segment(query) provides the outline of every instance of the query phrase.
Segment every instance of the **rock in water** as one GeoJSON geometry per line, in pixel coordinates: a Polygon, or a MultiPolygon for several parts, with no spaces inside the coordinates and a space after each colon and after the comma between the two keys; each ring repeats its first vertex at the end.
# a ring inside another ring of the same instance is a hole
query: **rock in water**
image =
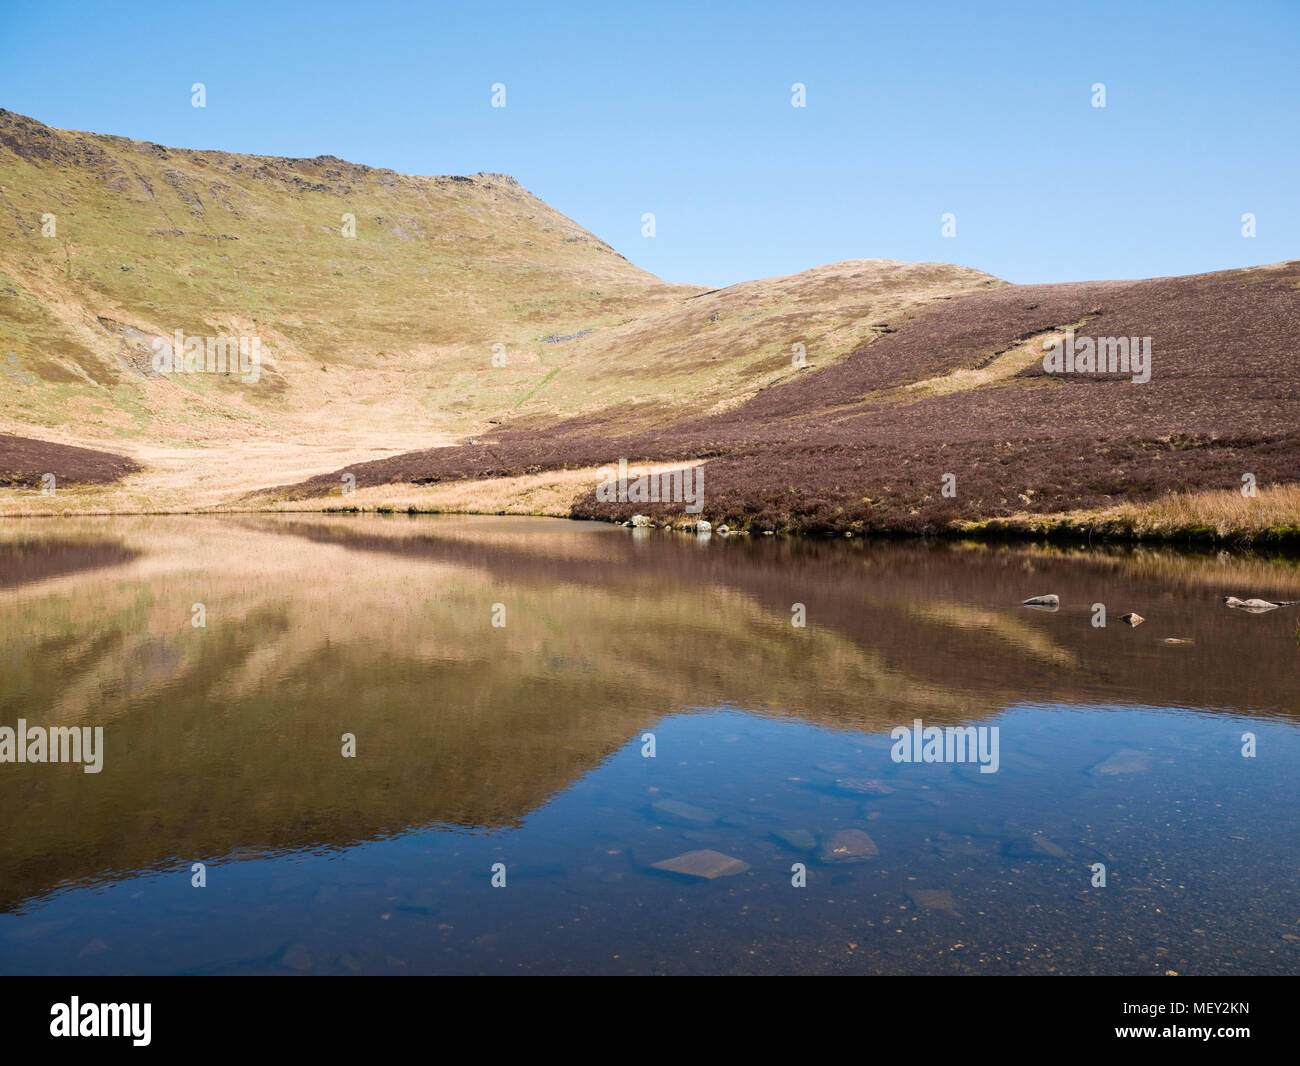
{"type": "Polygon", "coordinates": [[[1142,616],[1134,612],[1121,616],[1121,621],[1128,623],[1132,628],[1142,624],[1145,620],[1142,616]]]}
{"type": "Polygon", "coordinates": [[[1035,596],[1022,601],[1022,605],[1041,608],[1054,609],[1059,608],[1059,597],[1055,594],[1046,594],[1048,595],[1035,596]]]}
{"type": "Polygon", "coordinates": [[[895,790],[878,779],[853,777],[842,777],[836,779],[836,785],[840,790],[854,794],[882,796],[892,794],[895,790]]]}
{"type": "Polygon", "coordinates": [[[663,871],[708,880],[742,873],[750,869],[749,864],[735,858],[713,850],[704,849],[683,854],[679,856],[652,864],[652,868],[663,871]]]}
{"type": "Polygon", "coordinates": [[[951,892],[947,890],[913,889],[908,892],[909,897],[922,909],[940,911],[956,915],[958,912],[951,892]]]}
{"type": "Polygon", "coordinates": [[[654,524],[648,516],[637,514],[632,516],[631,522],[634,527],[648,527],[654,524]]]}
{"type": "Polygon", "coordinates": [[[77,957],[80,959],[109,950],[108,946],[99,938],[95,937],[82,948],[77,957]]]}
{"type": "Polygon", "coordinates": [[[300,943],[295,943],[288,948],[281,957],[280,962],[285,967],[304,972],[310,970],[314,964],[307,945],[300,943]]]}
{"type": "Polygon", "coordinates": [[[651,807],[656,813],[678,820],[702,825],[715,823],[718,817],[715,813],[678,800],[665,799],[652,802],[651,807]]]}
{"type": "Polygon", "coordinates": [[[1036,833],[1026,837],[1017,837],[1010,839],[1004,844],[1003,851],[1007,856],[1018,859],[1068,858],[1067,852],[1058,845],[1041,834],[1036,833]]]}
{"type": "Polygon", "coordinates": [[[817,844],[815,836],[809,831],[805,829],[778,829],[773,832],[773,836],[796,850],[805,851],[811,851],[815,849],[817,844]]]}
{"type": "Polygon", "coordinates": [[[1280,604],[1257,598],[1251,598],[1244,601],[1232,596],[1226,596],[1223,600],[1224,604],[1229,607],[1244,610],[1251,613],[1263,613],[1277,608],[1280,604]]]}
{"type": "Polygon", "coordinates": [[[1053,857],[1062,858],[1068,857],[1066,851],[1052,841],[1041,834],[1031,834],[1030,839],[1035,848],[1043,853],[1053,857]]]}
{"type": "Polygon", "coordinates": [[[1149,760],[1147,753],[1131,749],[1122,749],[1092,767],[1089,772],[1094,775],[1099,776],[1116,775],[1143,771],[1147,769],[1149,760]]]}
{"type": "Polygon", "coordinates": [[[819,857],[823,862],[854,862],[876,857],[879,853],[877,845],[865,832],[855,829],[848,829],[837,832],[826,841],[821,850],[819,857]]]}

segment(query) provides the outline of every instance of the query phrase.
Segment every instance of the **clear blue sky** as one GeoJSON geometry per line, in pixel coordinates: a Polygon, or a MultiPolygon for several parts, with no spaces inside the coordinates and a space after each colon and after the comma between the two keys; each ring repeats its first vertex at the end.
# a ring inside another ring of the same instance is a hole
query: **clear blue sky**
{"type": "Polygon", "coordinates": [[[1300,257],[1300,1],[1159,3],[1107,2],[816,4],[644,4],[531,4],[239,3],[75,4],[0,0],[0,105],[54,125],[189,147],[291,156],[326,154],[415,174],[505,172],[644,267],[669,280],[722,285],[855,257],[953,261],[1021,282],[1152,276],[1229,268],[1300,257]],[[207,108],[190,107],[192,83],[207,85],[207,108]],[[807,85],[807,108],[790,106],[794,82],[807,85]],[[496,81],[507,85],[506,109],[489,106],[496,81]],[[1094,82],[1106,84],[1107,108],[1090,106],[1094,82]],[[944,212],[956,214],[956,238],[939,235],[944,212]],[[1257,237],[1240,236],[1245,211],[1257,215],[1257,237]],[[641,236],[642,213],[656,214],[657,236],[641,236]]]}

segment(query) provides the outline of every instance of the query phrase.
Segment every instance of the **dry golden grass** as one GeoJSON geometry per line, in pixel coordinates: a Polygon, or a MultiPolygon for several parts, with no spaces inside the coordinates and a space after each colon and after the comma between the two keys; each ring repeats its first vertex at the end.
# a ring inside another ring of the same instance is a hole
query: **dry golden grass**
{"type": "Polygon", "coordinates": [[[1300,529],[1300,483],[1281,486],[1259,488],[1255,497],[1246,497],[1238,490],[1172,494],[1147,504],[1125,504],[1097,515],[1097,520],[1119,523],[1145,535],[1208,528],[1224,539],[1241,534],[1255,534],[1278,529],[1300,529]]]}
{"type": "MultiPolygon", "coordinates": [[[[1063,340],[1064,332],[1059,330],[1037,335],[1005,351],[997,353],[981,366],[974,368],[962,368],[945,375],[905,385],[901,391],[929,395],[945,395],[1003,383],[1022,371],[1042,362],[1045,345],[1063,340]]],[[[1084,319],[1068,328],[1079,329],[1084,323],[1084,319]]]]}
{"type": "Polygon", "coordinates": [[[1244,497],[1239,489],[1172,493],[1147,503],[1126,503],[1102,510],[1082,510],[1043,515],[1023,513],[992,522],[957,523],[956,530],[976,535],[994,532],[1111,536],[1129,539],[1180,540],[1247,544],[1300,541],[1300,484],[1260,487],[1254,497],[1244,497]]]}

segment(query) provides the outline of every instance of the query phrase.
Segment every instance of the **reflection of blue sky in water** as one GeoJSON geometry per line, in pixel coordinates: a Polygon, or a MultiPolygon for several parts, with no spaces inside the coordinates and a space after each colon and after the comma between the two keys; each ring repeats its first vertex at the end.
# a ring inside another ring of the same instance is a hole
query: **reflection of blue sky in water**
{"type": "Polygon", "coordinates": [[[0,528],[0,724],[104,726],[104,769],[0,765],[0,970],[15,972],[397,972],[446,971],[1283,972],[1296,969],[1296,815],[1287,770],[1296,763],[1295,610],[1254,617],[1221,607],[1224,593],[1300,599],[1296,565],[1262,558],[915,543],[642,536],[595,524],[490,518],[234,517],[76,519],[0,528]],[[914,722],[998,727],[1000,768],[891,763],[889,729],[914,722]],[[701,850],[748,868],[706,883],[675,878],[650,867],[701,850]],[[1091,626],[1096,601],[1149,618],[1141,628],[1091,626]],[[1018,601],[1049,590],[1062,597],[1058,613],[1028,612],[1018,601]],[[191,889],[189,865],[208,862],[208,888],[191,889]],[[358,759],[339,758],[342,732],[357,735],[358,759]],[[490,889],[490,867],[506,862],[508,888],[490,889]],[[790,887],[792,863],[807,863],[808,888],[790,887]],[[1239,755],[1245,730],[1258,734],[1258,758],[1239,755]],[[643,731],[656,733],[657,758],[641,758],[643,731]],[[206,604],[207,628],[189,626],[193,602],[206,604]],[[791,603],[806,605],[807,628],[791,627],[791,603]],[[1090,886],[1096,862],[1107,865],[1108,888],[1090,886]],[[496,602],[507,604],[507,628],[489,624],[496,602]]]}
{"type": "Polygon", "coordinates": [[[982,776],[971,766],[893,764],[887,736],[840,732],[725,709],[673,716],[656,725],[657,757],[643,759],[639,737],[511,828],[487,833],[426,828],[347,848],[210,864],[204,890],[190,888],[187,868],[73,890],[0,919],[5,970],[21,972],[425,972],[679,971],[1028,972],[1292,972],[1300,945],[1300,894],[1293,876],[1300,852],[1290,772],[1300,755],[1295,728],[1234,714],[1022,704],[988,720],[1000,729],[1001,769],[982,776]],[[648,870],[651,863],[705,847],[745,861],[749,871],[711,881],[686,881],[648,870]],[[845,865],[819,861],[816,848],[845,827],[866,831],[879,848],[879,857],[845,865]],[[808,888],[791,888],[791,864],[807,863],[808,888]],[[488,885],[494,862],[507,863],[507,888],[488,885]],[[1241,757],[1241,733],[1257,734],[1258,757],[1241,757]],[[1108,887],[1091,888],[1092,865],[1107,866],[1108,887]],[[817,838],[811,853],[773,834],[807,845],[798,830],[817,838]],[[1123,750],[1146,756],[1112,761],[1123,750]]]}

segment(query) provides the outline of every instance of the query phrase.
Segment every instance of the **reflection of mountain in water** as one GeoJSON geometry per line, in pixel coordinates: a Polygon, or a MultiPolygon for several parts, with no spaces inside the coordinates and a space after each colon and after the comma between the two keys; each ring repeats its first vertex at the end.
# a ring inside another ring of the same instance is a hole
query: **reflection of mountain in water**
{"type": "MultiPolygon", "coordinates": [[[[11,907],[63,881],[226,855],[241,848],[334,846],[430,823],[490,829],[512,826],[667,714],[724,703],[838,729],[882,732],[901,722],[984,719],[1016,701],[1137,703],[1222,708],[1290,718],[1297,708],[1278,661],[1294,662],[1293,619],[1248,617],[1217,606],[1226,590],[1297,598],[1298,571],[1285,563],[1204,561],[1176,556],[829,542],[715,541],[530,520],[306,518],[113,520],[125,569],[43,573],[36,553],[32,580],[0,598],[0,723],[105,725],[105,769],[97,776],[66,766],[0,767],[0,905],[11,907]],[[1026,594],[1059,593],[1063,610],[1045,617],[1015,607],[1026,594]],[[1090,624],[1092,603],[1105,602],[1115,622],[1104,630],[1090,624]],[[1130,608],[1150,619],[1140,631],[1116,622],[1130,608]],[[356,735],[357,759],[341,758],[341,735],[356,735]],[[790,625],[794,603],[807,605],[808,628],[790,625]],[[191,626],[192,604],[206,607],[207,627],[191,626]],[[506,604],[506,627],[490,624],[495,603],[506,604]],[[1192,639],[1192,647],[1163,645],[1165,635],[1192,639]]],[[[80,536],[97,527],[88,521],[62,524],[80,536]]]]}

